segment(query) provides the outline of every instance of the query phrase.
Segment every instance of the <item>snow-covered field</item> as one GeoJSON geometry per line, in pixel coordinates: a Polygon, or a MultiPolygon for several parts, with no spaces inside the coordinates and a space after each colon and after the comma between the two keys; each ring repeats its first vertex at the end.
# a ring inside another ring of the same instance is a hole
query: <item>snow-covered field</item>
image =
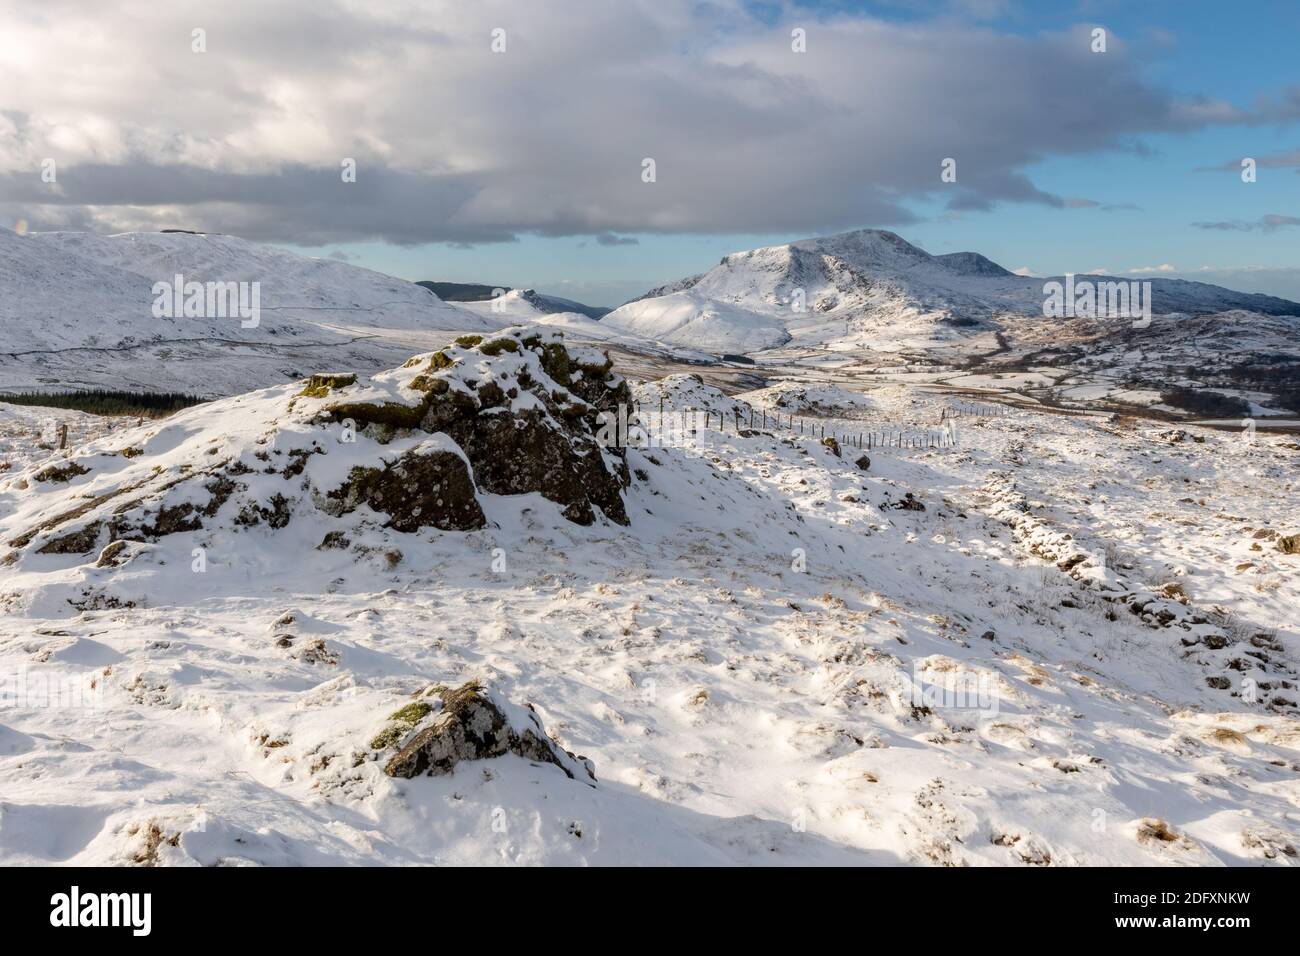
{"type": "MultiPolygon", "coordinates": [[[[520,386],[509,414],[541,413],[557,429],[560,387],[524,349],[486,358],[465,349],[357,384],[281,385],[143,424],[0,406],[0,654],[0,863],[181,864],[453,863],[1070,865],[1075,864],[1295,864],[1300,838],[1299,556],[1278,544],[1300,530],[1295,501],[1300,446],[1282,437],[1031,411],[957,419],[957,447],[926,451],[834,449],[784,429],[697,428],[675,446],[627,449],[626,526],[596,508],[593,524],[576,524],[542,494],[490,494],[475,459],[482,527],[402,531],[365,504],[343,515],[321,509],[322,496],[359,462],[384,463],[415,448],[457,454],[449,439],[372,427],[345,441],[330,401],[418,403],[416,372],[484,402],[486,383],[520,386]],[[514,754],[460,763],[450,775],[404,779],[384,772],[393,750],[439,718],[437,690],[474,680],[536,716],[562,747],[591,761],[596,780],[514,754]],[[117,511],[139,539],[106,555],[102,528],[79,551],[74,531],[117,511]],[[37,448],[34,433],[49,416],[73,421],[68,453],[37,448]],[[201,482],[219,466],[242,486],[205,511],[201,482]],[[165,508],[195,505],[201,526],[161,528],[165,508]],[[521,384],[531,379],[549,390],[541,407],[521,384]]],[[[874,420],[934,425],[945,398],[900,383],[856,397],[820,383],[791,383],[739,398],[858,429],[874,420]]],[[[733,408],[735,401],[684,375],[634,387],[642,406],[733,408]]]]}

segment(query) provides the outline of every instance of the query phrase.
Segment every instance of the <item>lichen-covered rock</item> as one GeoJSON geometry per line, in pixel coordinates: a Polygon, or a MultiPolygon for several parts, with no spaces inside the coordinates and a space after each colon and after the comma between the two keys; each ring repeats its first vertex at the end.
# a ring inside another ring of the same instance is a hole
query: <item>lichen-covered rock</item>
{"type": "Polygon", "coordinates": [[[449,435],[467,455],[475,485],[482,491],[505,495],[538,493],[560,505],[565,518],[580,524],[592,524],[597,507],[606,518],[621,524],[629,523],[621,493],[631,481],[623,448],[604,446],[598,440],[602,415],[633,405],[632,394],[605,354],[589,349],[568,349],[558,332],[509,329],[486,341],[478,336],[465,336],[443,349],[375,379],[377,388],[344,390],[324,411],[336,421],[349,421],[386,439],[414,430],[449,435]]]}
{"type": "Polygon", "coordinates": [[[388,526],[408,533],[429,526],[445,530],[469,530],[483,527],[486,523],[466,461],[459,453],[435,441],[429,441],[403,454],[381,468],[354,468],[345,484],[329,492],[328,497],[337,503],[338,513],[350,513],[362,504],[389,516],[388,526]]]}
{"type": "MultiPolygon", "coordinates": [[[[489,692],[476,680],[442,693],[442,710],[430,725],[417,732],[385,765],[384,772],[392,777],[411,778],[421,775],[439,776],[451,773],[460,761],[492,758],[511,753],[533,762],[554,764],[571,779],[595,781],[595,777],[589,762],[565,750],[549,737],[532,707],[520,708],[489,692]]],[[[375,738],[382,743],[387,738],[375,738]]]]}

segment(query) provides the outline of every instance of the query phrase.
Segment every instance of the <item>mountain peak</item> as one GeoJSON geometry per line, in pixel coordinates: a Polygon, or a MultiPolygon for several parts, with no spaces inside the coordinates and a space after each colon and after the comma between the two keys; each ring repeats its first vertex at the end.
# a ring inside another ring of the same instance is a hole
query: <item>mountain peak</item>
{"type": "Polygon", "coordinates": [[[1014,274],[981,254],[973,252],[958,252],[934,256],[935,259],[953,271],[963,275],[982,276],[1010,276],[1014,274]]]}

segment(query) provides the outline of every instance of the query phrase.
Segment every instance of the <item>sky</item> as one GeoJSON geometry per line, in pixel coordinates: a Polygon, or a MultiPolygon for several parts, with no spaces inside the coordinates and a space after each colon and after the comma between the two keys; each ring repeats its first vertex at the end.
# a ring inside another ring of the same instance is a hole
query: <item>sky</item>
{"type": "Polygon", "coordinates": [[[1085,272],[1186,277],[1300,300],[1300,2],[1275,0],[1236,5],[1198,0],[892,0],[798,4],[736,0],[310,0],[86,4],[77,0],[0,0],[0,225],[113,232],[174,228],[229,233],[410,278],[528,287],[607,307],[710,266],[732,251],[866,227],[890,229],[932,253],[975,250],[1026,275],[1085,272]],[[1255,181],[1243,182],[1242,159],[1255,159],[1255,181]]]}

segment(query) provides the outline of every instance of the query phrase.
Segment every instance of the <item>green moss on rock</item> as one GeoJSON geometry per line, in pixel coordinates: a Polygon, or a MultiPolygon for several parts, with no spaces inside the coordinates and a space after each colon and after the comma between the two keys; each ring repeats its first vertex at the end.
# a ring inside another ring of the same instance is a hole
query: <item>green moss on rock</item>
{"type": "Polygon", "coordinates": [[[519,343],[515,339],[507,337],[502,337],[482,344],[478,346],[478,351],[485,355],[492,357],[498,356],[504,351],[514,353],[519,352],[519,343]]]}
{"type": "Polygon", "coordinates": [[[375,751],[397,746],[406,734],[422,721],[433,710],[433,706],[423,701],[417,701],[401,708],[389,715],[388,720],[392,723],[373,737],[370,742],[370,748],[375,751]]]}
{"type": "Polygon", "coordinates": [[[306,387],[298,394],[303,397],[322,398],[327,397],[332,390],[339,389],[355,384],[357,376],[351,373],[318,373],[309,377],[306,387]]]}

